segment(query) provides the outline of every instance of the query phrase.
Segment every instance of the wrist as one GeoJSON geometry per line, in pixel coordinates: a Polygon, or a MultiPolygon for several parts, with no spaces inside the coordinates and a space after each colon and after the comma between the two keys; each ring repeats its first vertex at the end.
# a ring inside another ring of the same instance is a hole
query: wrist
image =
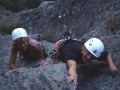
{"type": "Polygon", "coordinates": [[[111,61],[111,63],[109,63],[109,66],[113,66],[114,65],[111,61]]]}
{"type": "Polygon", "coordinates": [[[109,68],[111,68],[115,66],[114,64],[109,64],[109,68]]]}

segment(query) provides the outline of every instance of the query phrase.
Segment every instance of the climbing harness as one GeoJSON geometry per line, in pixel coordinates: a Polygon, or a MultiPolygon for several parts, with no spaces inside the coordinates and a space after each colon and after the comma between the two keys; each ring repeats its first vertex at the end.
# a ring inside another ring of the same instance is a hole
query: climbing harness
{"type": "Polygon", "coordinates": [[[53,58],[57,58],[61,53],[61,49],[63,46],[65,44],[69,41],[71,40],[70,36],[66,36],[65,39],[63,39],[59,41],[54,44],[54,47],[50,53],[51,57],[53,58]]]}

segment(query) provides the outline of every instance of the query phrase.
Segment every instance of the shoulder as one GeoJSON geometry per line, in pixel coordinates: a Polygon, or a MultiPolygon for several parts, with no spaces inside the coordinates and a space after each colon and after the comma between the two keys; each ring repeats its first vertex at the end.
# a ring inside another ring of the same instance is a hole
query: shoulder
{"type": "Polygon", "coordinates": [[[41,44],[39,43],[41,42],[39,42],[34,39],[30,39],[29,43],[31,43],[29,44],[37,49],[42,48],[41,44]]]}
{"type": "Polygon", "coordinates": [[[98,59],[99,61],[102,60],[106,60],[109,53],[108,51],[103,51],[98,59]]]}
{"type": "Polygon", "coordinates": [[[76,67],[76,61],[74,60],[67,60],[67,64],[70,66],[71,66],[75,65],[76,67]]]}
{"type": "Polygon", "coordinates": [[[102,52],[100,57],[107,57],[107,56],[109,52],[108,51],[104,51],[102,52]]]}
{"type": "Polygon", "coordinates": [[[73,46],[77,46],[75,47],[79,46],[79,47],[84,44],[81,43],[81,41],[75,40],[69,40],[71,41],[67,42],[67,45],[73,46]]]}
{"type": "Polygon", "coordinates": [[[33,39],[30,39],[29,43],[31,44],[29,45],[36,46],[34,45],[39,44],[39,42],[33,39]]]}

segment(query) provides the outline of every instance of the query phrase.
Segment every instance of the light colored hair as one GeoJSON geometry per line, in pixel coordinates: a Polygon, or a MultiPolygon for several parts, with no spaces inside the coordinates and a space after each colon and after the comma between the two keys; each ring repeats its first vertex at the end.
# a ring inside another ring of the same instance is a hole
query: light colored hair
{"type": "Polygon", "coordinates": [[[19,38],[18,38],[14,40],[11,41],[11,44],[12,46],[16,46],[16,41],[23,40],[25,40],[29,42],[30,38],[31,37],[21,37],[19,38]]]}

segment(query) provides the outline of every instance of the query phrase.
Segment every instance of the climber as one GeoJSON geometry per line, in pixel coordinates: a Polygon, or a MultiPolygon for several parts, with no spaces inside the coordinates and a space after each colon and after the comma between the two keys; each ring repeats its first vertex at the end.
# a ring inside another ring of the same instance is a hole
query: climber
{"type": "Polygon", "coordinates": [[[42,66],[43,65],[49,64],[44,60],[44,55],[42,50],[42,46],[35,40],[30,38],[29,37],[25,29],[23,28],[17,28],[13,30],[12,33],[12,45],[10,58],[9,63],[9,67],[10,69],[14,69],[17,68],[17,65],[15,64],[18,52],[19,54],[20,52],[22,56],[23,54],[23,56],[25,60],[25,61],[30,62],[28,61],[39,62],[37,61],[41,62],[42,66]]]}
{"type": "MultiPolygon", "coordinates": [[[[76,68],[77,64],[82,64],[93,61],[94,60],[102,61],[100,60],[106,61],[108,62],[109,70],[112,74],[115,74],[117,71],[117,67],[114,65],[111,54],[109,52],[105,51],[104,50],[104,45],[101,40],[100,40],[97,38],[93,38],[89,39],[90,40],[84,42],[84,43],[80,41],[74,40],[70,40],[63,44],[62,47],[58,47],[56,46],[61,43],[61,40],[57,41],[58,42],[53,45],[57,47],[54,47],[59,51],[55,51],[58,53],[56,56],[54,56],[55,54],[53,56],[51,55],[52,58],[55,58],[56,60],[56,58],[62,61],[63,62],[67,63],[69,75],[69,76],[66,78],[69,84],[71,82],[74,83],[76,82],[77,75],[76,68]]],[[[54,61],[51,62],[54,63],[54,61]]],[[[60,44],[59,46],[61,46],[60,44]]]]}

